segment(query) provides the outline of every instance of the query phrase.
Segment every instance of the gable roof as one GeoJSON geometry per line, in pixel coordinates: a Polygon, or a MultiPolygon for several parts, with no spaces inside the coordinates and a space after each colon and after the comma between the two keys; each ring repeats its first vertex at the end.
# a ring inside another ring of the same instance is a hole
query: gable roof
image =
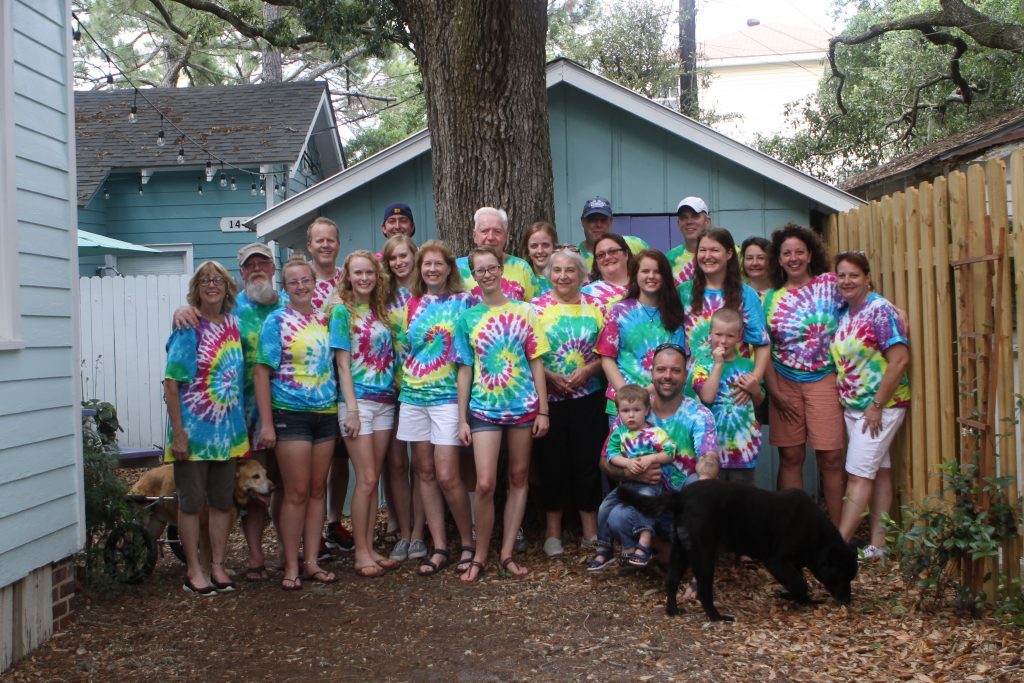
{"type": "MultiPolygon", "coordinates": [[[[862,205],[862,200],[716,131],[709,127],[594,73],[564,57],[548,63],[546,69],[548,90],[562,82],[588,93],[667,131],[728,159],[836,211],[844,211],[862,205]]],[[[323,205],[429,150],[431,145],[429,130],[423,130],[406,139],[290,197],[246,222],[250,228],[255,227],[259,238],[266,240],[277,238],[314,214],[323,205]]]]}
{"type": "Polygon", "coordinates": [[[823,28],[766,22],[731,33],[707,39],[702,42],[703,52],[702,57],[704,61],[748,58],[755,57],[776,57],[780,61],[789,61],[792,57],[807,53],[813,55],[826,53],[832,34],[823,28]]]}
{"type": "Polygon", "coordinates": [[[857,191],[890,178],[933,164],[943,166],[934,173],[928,173],[922,168],[922,174],[933,176],[944,174],[946,167],[968,161],[989,148],[1024,138],[1024,106],[991,118],[972,128],[924,146],[913,152],[844,180],[839,186],[849,191],[857,191]]]}
{"type": "MultiPolygon", "coordinates": [[[[138,121],[130,124],[128,117],[134,90],[75,91],[76,140],[79,206],[86,206],[112,169],[177,168],[177,130],[164,123],[166,145],[160,148],[156,143],[160,126],[160,115],[153,107],[213,154],[228,163],[249,166],[297,161],[314,133],[321,134],[329,125],[337,158],[328,168],[342,168],[341,152],[326,83],[319,80],[273,84],[141,89],[137,101],[138,121]]],[[[206,166],[206,155],[190,143],[185,143],[186,164],[206,166]]]]}

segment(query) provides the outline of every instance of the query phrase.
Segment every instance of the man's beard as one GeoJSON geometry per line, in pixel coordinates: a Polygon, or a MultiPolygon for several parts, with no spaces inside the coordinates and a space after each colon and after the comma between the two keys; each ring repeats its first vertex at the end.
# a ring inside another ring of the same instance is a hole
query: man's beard
{"type": "Polygon", "coordinates": [[[271,282],[267,279],[262,278],[258,280],[251,280],[245,283],[245,291],[248,298],[256,304],[266,305],[274,302],[276,293],[271,282]]]}

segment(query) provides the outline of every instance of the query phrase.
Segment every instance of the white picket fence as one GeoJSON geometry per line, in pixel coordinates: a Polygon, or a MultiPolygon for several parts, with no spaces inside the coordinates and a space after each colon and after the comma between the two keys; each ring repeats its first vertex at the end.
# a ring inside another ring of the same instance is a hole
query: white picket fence
{"type": "Polygon", "coordinates": [[[122,448],[163,447],[166,416],[161,382],[165,365],[165,345],[170,333],[172,312],[185,302],[189,275],[162,275],[158,276],[97,277],[80,277],[81,333],[81,372],[82,394],[85,399],[97,398],[115,405],[123,431],[118,440],[122,448]]]}

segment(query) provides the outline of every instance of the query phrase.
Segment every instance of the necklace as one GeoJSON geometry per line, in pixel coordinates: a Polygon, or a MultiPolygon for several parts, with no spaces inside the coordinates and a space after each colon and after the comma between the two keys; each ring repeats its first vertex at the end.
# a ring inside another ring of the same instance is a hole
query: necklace
{"type": "Polygon", "coordinates": [[[656,307],[652,307],[642,304],[640,304],[642,310],[652,324],[655,320],[660,318],[660,310],[656,307]],[[650,311],[653,310],[653,313],[650,311]]]}

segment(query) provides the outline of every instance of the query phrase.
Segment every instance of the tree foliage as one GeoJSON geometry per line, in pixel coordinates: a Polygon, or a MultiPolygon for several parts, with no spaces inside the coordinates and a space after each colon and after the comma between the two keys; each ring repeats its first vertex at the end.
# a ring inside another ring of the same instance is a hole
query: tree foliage
{"type": "Polygon", "coordinates": [[[832,67],[822,80],[814,97],[792,104],[787,115],[792,132],[758,140],[760,149],[822,178],[836,181],[901,156],[924,145],[949,136],[1024,103],[1024,28],[1017,3],[1006,0],[978,0],[968,7],[958,0],[862,0],[843,34],[832,39],[830,49],[832,67]]]}

